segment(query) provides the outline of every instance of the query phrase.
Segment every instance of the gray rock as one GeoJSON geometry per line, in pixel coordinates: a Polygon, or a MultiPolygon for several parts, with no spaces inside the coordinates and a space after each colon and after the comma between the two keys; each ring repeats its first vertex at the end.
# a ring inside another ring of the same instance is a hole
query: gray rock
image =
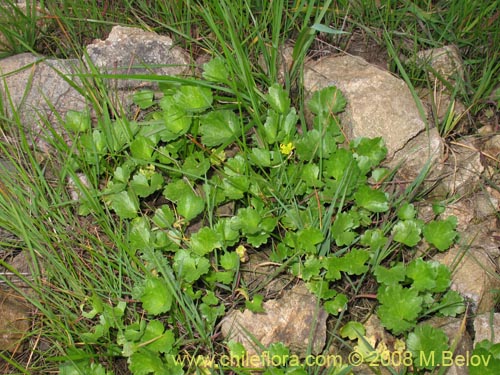
{"type": "MultiPolygon", "coordinates": [[[[222,334],[227,340],[233,340],[242,344],[247,351],[247,357],[258,358],[262,355],[257,343],[266,347],[272,343],[280,342],[289,347],[292,353],[301,357],[306,355],[310,346],[312,354],[319,354],[324,346],[326,338],[326,320],[328,315],[318,304],[317,298],[308,291],[304,284],[299,284],[291,290],[285,292],[282,298],[274,300],[269,300],[263,303],[264,313],[254,313],[248,310],[242,311],[232,311],[223,319],[221,328],[222,334]]],[[[252,367],[259,367],[266,364],[264,360],[252,367]]]]}
{"type": "Polygon", "coordinates": [[[468,124],[467,109],[461,101],[453,99],[450,91],[443,81],[443,80],[453,87],[464,83],[464,69],[462,60],[458,49],[455,45],[450,45],[439,48],[430,49],[418,52],[416,57],[416,61],[422,68],[428,72],[429,80],[432,84],[431,90],[427,91],[425,95],[426,99],[430,104],[436,119],[441,123],[446,120],[448,111],[454,120],[453,130],[464,130],[468,124]]]}
{"type": "MultiPolygon", "coordinates": [[[[444,79],[450,81],[450,83],[456,82],[457,79],[464,80],[464,69],[462,60],[460,54],[460,52],[455,45],[444,46],[444,47],[425,50],[417,53],[417,63],[419,63],[425,67],[430,67],[440,75],[444,79]]],[[[431,71],[428,72],[431,81],[437,80],[435,74],[431,71]]]]}
{"type": "Polygon", "coordinates": [[[350,139],[362,136],[371,138],[380,136],[384,138],[388,149],[388,159],[392,158],[396,152],[400,150],[413,138],[425,129],[425,124],[420,115],[413,97],[404,81],[379,68],[369,64],[363,59],[351,56],[343,56],[339,57],[327,57],[305,68],[304,85],[305,90],[309,93],[328,86],[335,85],[340,89],[346,98],[348,103],[345,113],[341,115],[345,132],[350,139]]]}
{"type": "Polygon", "coordinates": [[[475,345],[484,340],[489,340],[493,343],[500,343],[500,313],[496,313],[492,314],[487,313],[485,314],[477,315],[474,320],[473,324],[475,333],[474,344],[475,345]]]}
{"type": "Polygon", "coordinates": [[[462,138],[459,142],[454,142],[449,148],[445,159],[432,175],[439,183],[429,197],[436,198],[445,198],[454,195],[462,196],[474,193],[479,188],[480,177],[484,170],[484,167],[481,160],[481,154],[471,139],[462,138]]]}
{"type": "Polygon", "coordinates": [[[82,70],[81,63],[77,60],[46,59],[29,53],[25,53],[0,60],[0,91],[6,112],[9,117],[13,117],[16,112],[22,124],[31,138],[32,142],[45,150],[49,149],[46,137],[51,137],[49,124],[61,135],[65,135],[61,125],[61,121],[69,110],[83,110],[87,108],[85,99],[71,84],[80,86],[80,81],[74,75],[82,70]]]}
{"type": "Polygon", "coordinates": [[[444,254],[437,254],[434,259],[448,266],[452,271],[452,282],[451,289],[455,290],[470,301],[470,309],[472,313],[482,313],[492,311],[496,303],[497,296],[495,290],[500,288],[500,279],[496,273],[496,266],[484,249],[475,247],[463,248],[456,246],[444,254]]]}
{"type": "MultiPolygon", "coordinates": [[[[425,168],[427,163],[433,167],[434,174],[439,166],[438,162],[442,156],[444,151],[444,142],[436,128],[433,128],[428,131],[423,131],[415,137],[408,141],[404,148],[396,152],[393,159],[386,166],[393,168],[400,165],[398,172],[398,178],[406,183],[412,183],[421,171],[425,168]]],[[[429,183],[424,183],[424,186],[432,185],[432,181],[429,183]]]]}
{"type": "MultiPolygon", "coordinates": [[[[189,60],[185,53],[179,48],[174,46],[171,38],[137,28],[115,26],[106,40],[98,40],[87,46],[86,50],[91,63],[102,73],[115,74],[181,75],[187,71],[189,60]]],[[[110,87],[129,90],[156,86],[150,82],[135,80],[119,79],[105,80],[110,87]]]]}

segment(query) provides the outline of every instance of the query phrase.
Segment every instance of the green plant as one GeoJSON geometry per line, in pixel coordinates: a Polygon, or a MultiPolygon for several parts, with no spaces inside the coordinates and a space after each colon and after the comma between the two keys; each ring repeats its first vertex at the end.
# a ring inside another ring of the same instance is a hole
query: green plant
{"type": "MultiPolygon", "coordinates": [[[[92,168],[87,173],[97,188],[104,177],[105,187],[95,197],[83,188],[79,212],[86,215],[94,212],[96,197],[122,221],[126,228],[127,253],[144,273],[143,280],[136,279],[130,296],[142,305],[145,316],[125,324],[124,304],[104,307],[102,300],[93,298],[91,313],[83,313],[90,320],[98,314],[100,323],[80,338],[92,347],[106,344],[108,355],[127,356],[130,370],[135,373],[161,373],[183,346],[178,330],[164,328],[174,323],[173,317],[189,312],[186,323],[198,332],[200,344],[209,347],[215,324],[225,311],[221,297],[237,287],[235,280],[240,267],[241,251],[271,249],[271,261],[283,264],[293,275],[305,281],[309,289],[319,297],[328,313],[343,316],[348,310],[349,296],[334,290],[334,285],[345,280],[357,294],[372,271],[381,285],[378,292],[382,323],[399,335],[415,327],[417,320],[434,313],[454,315],[463,311],[462,297],[451,291],[439,297],[449,287],[449,272],[446,267],[416,259],[407,266],[399,263],[387,271],[381,264],[398,249],[412,248],[423,239],[442,252],[456,240],[455,223],[452,218],[423,223],[415,218],[416,212],[412,204],[403,204],[394,216],[390,196],[378,187],[386,173],[377,168],[387,153],[381,139],[356,139],[347,144],[336,115],[344,109],[347,101],[334,86],[315,92],[307,106],[315,118],[310,129],[298,134],[298,116],[285,90],[277,85],[270,86],[266,95],[267,113],[261,126],[237,114],[221,93],[229,92],[225,86],[214,83],[229,81],[223,59],[216,58],[205,65],[204,80],[161,80],[162,96],[158,100],[151,91],[140,92],[133,97],[137,105],[149,113],[140,121],[104,118],[92,129],[87,114],[70,112],[66,120],[67,128],[73,131],[76,150],[70,165],[92,168]],[[168,340],[170,344],[162,348],[149,342],[168,340]],[[233,207],[228,216],[220,214],[228,206],[233,207]],[[401,312],[403,306],[411,311],[411,317],[401,312]],[[148,333],[148,327],[155,327],[156,337],[148,333]],[[394,304],[394,295],[400,295],[399,304],[394,304]],[[127,332],[138,332],[130,337],[127,332]]],[[[256,294],[244,304],[253,311],[261,311],[262,296],[256,294]]]]}

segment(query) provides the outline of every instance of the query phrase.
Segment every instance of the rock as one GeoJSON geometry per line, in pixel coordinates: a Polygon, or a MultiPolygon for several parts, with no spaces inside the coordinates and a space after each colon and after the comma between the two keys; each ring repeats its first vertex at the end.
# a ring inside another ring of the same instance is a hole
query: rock
{"type": "Polygon", "coordinates": [[[70,83],[80,86],[80,81],[73,75],[81,71],[81,63],[75,59],[66,60],[42,58],[30,53],[24,53],[0,60],[0,92],[8,116],[13,117],[16,112],[21,122],[30,137],[30,141],[38,146],[43,150],[48,151],[49,147],[46,138],[51,136],[51,129],[48,129],[47,122],[55,129],[58,134],[64,136],[65,132],[62,128],[61,121],[69,110],[81,111],[88,109],[84,98],[70,83]]]}
{"type": "MultiPolygon", "coordinates": [[[[487,189],[462,198],[459,200],[448,204],[443,214],[443,218],[453,215],[457,218],[457,228],[460,233],[469,233],[474,236],[477,236],[479,230],[481,233],[484,229],[488,230],[494,230],[494,224],[489,218],[497,214],[499,207],[499,200],[488,194],[487,189]]],[[[469,245],[475,245],[475,243],[465,242],[469,245]]]]}
{"type": "Polygon", "coordinates": [[[482,151],[492,158],[500,159],[500,134],[499,136],[498,134],[493,136],[485,142],[482,151]]]}
{"type": "Polygon", "coordinates": [[[12,352],[18,351],[24,337],[30,328],[30,322],[28,318],[30,311],[26,303],[11,292],[6,291],[0,288],[0,350],[4,350],[12,352]]]}
{"type": "MultiPolygon", "coordinates": [[[[163,76],[168,75],[180,75],[187,72],[189,60],[185,53],[179,48],[174,46],[171,38],[137,28],[115,26],[106,40],[97,40],[87,46],[86,50],[91,63],[102,73],[109,74],[146,74],[163,76]]],[[[125,90],[156,87],[154,83],[145,81],[122,79],[111,79],[106,81],[109,87],[125,90]]]]}
{"type": "Polygon", "coordinates": [[[480,342],[484,340],[489,340],[493,343],[500,343],[500,313],[496,313],[492,314],[487,313],[485,314],[477,315],[474,320],[473,324],[475,333],[474,342],[474,346],[480,342]]]}
{"type": "Polygon", "coordinates": [[[394,168],[401,164],[398,170],[398,178],[403,180],[406,184],[414,181],[422,170],[425,168],[428,162],[430,166],[434,166],[433,170],[436,174],[436,168],[440,168],[438,162],[442,156],[444,151],[444,142],[436,128],[432,128],[427,132],[422,132],[412,139],[400,150],[396,152],[394,158],[386,165],[390,168],[394,168]]]}
{"type": "Polygon", "coordinates": [[[419,90],[420,94],[419,95],[420,99],[428,103],[426,107],[428,112],[427,116],[431,123],[435,123],[444,124],[450,121],[449,132],[453,131],[462,130],[468,123],[467,113],[468,111],[463,102],[455,98],[447,91],[443,85],[436,84],[438,88],[423,88],[419,90]]]}
{"type": "Polygon", "coordinates": [[[448,266],[452,272],[452,280],[451,289],[456,291],[469,300],[471,312],[476,314],[492,311],[496,303],[497,295],[494,291],[500,287],[500,280],[496,272],[496,266],[484,249],[475,247],[463,248],[456,246],[444,254],[437,254],[434,259],[448,266]]]}
{"type": "Polygon", "coordinates": [[[431,176],[437,181],[437,185],[428,198],[443,199],[453,195],[461,196],[471,194],[478,189],[481,175],[484,171],[484,167],[481,160],[481,154],[476,147],[473,141],[463,137],[459,142],[453,142],[450,146],[447,152],[447,157],[431,176]]]}
{"type": "Polygon", "coordinates": [[[432,70],[428,69],[424,69],[429,72],[429,78],[431,81],[439,80],[432,71],[433,70],[438,73],[441,78],[446,80],[453,84],[458,80],[463,82],[464,78],[464,69],[462,60],[458,49],[455,45],[450,45],[439,48],[435,48],[417,52],[417,63],[419,63],[425,67],[427,66],[432,68],[432,70]]]}
{"type": "MultiPolygon", "coordinates": [[[[223,319],[221,331],[223,336],[228,340],[233,340],[243,344],[246,349],[248,358],[258,358],[262,354],[256,343],[265,347],[273,343],[281,342],[291,349],[291,353],[303,357],[307,355],[309,346],[312,354],[319,354],[324,346],[326,338],[326,320],[328,315],[318,304],[317,298],[308,291],[304,284],[298,284],[292,289],[284,292],[282,298],[274,300],[269,300],[263,303],[264,313],[254,313],[248,310],[242,311],[232,311],[223,319]]],[[[265,361],[258,363],[253,367],[265,366],[265,361]]]]}
{"type": "Polygon", "coordinates": [[[335,85],[341,90],[347,100],[346,112],[340,115],[345,132],[349,139],[362,136],[371,138],[380,136],[384,138],[388,151],[388,159],[392,158],[396,152],[400,150],[413,138],[425,129],[425,124],[420,115],[413,97],[404,81],[395,77],[388,72],[369,64],[363,59],[351,56],[342,56],[340,57],[327,57],[305,68],[304,87],[309,94],[324,87],[335,85]]]}
{"type": "Polygon", "coordinates": [[[416,58],[416,62],[422,66],[424,70],[428,72],[429,81],[434,85],[431,89],[426,91],[425,97],[430,103],[434,114],[434,118],[440,123],[446,122],[448,112],[450,112],[449,116],[453,116],[451,121],[456,123],[451,127],[455,130],[464,129],[468,123],[467,110],[463,103],[453,98],[454,94],[450,91],[449,86],[454,87],[458,85],[463,85],[464,79],[464,69],[462,60],[458,48],[453,45],[430,49],[418,52],[416,58]],[[443,81],[444,80],[448,85],[448,87],[443,81]]]}

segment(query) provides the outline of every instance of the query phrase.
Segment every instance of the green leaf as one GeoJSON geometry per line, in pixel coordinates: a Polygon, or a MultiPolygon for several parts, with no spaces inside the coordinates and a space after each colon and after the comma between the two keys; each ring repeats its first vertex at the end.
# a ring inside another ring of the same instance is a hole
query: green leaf
{"type": "Polygon", "coordinates": [[[374,270],[374,274],[377,280],[380,284],[391,285],[397,284],[405,280],[406,274],[406,268],[403,263],[399,263],[389,269],[382,266],[377,266],[374,270]]]}
{"type": "Polygon", "coordinates": [[[394,226],[392,230],[393,237],[394,241],[401,243],[407,246],[412,247],[416,245],[420,242],[421,238],[421,229],[422,223],[417,220],[411,219],[397,222],[394,226]]]}
{"type": "Polygon", "coordinates": [[[368,266],[366,263],[370,257],[370,253],[367,251],[354,249],[340,258],[340,269],[350,275],[360,275],[364,273],[368,270],[368,266]]]}
{"type": "Polygon", "coordinates": [[[188,112],[201,112],[211,107],[213,100],[212,92],[210,88],[202,87],[198,86],[182,85],[174,95],[174,99],[179,106],[188,112]]]}
{"type": "Polygon", "coordinates": [[[276,112],[269,108],[266,120],[264,124],[264,132],[266,141],[270,144],[274,144],[275,143],[277,139],[279,123],[280,119],[280,115],[276,112]]]}
{"type": "Polygon", "coordinates": [[[256,148],[252,148],[249,156],[253,163],[258,166],[263,167],[267,167],[271,166],[271,156],[270,151],[266,149],[256,148]]]}
{"type": "Polygon", "coordinates": [[[237,359],[243,359],[247,352],[245,348],[241,343],[231,340],[227,343],[228,349],[229,347],[230,356],[237,359]]]}
{"type": "Polygon", "coordinates": [[[325,302],[323,308],[324,306],[325,311],[330,314],[336,316],[346,309],[348,301],[348,299],[346,295],[342,294],[337,294],[333,300],[325,302]]]}
{"type": "Polygon", "coordinates": [[[318,276],[322,267],[322,261],[317,258],[318,257],[311,256],[306,259],[306,260],[300,270],[302,279],[305,281],[309,281],[311,278],[316,277],[318,276]]]}
{"type": "Polygon", "coordinates": [[[223,144],[231,143],[241,132],[241,128],[242,126],[238,118],[234,112],[229,110],[219,110],[217,111],[212,111],[200,117],[200,126],[199,131],[201,135],[201,140],[204,145],[208,147],[214,147],[223,144]]]}
{"type": "Polygon", "coordinates": [[[154,315],[158,315],[166,312],[170,310],[173,301],[173,297],[166,285],[165,281],[157,277],[151,276],[144,281],[143,289],[139,299],[142,303],[145,310],[149,313],[154,315]]]}
{"type": "Polygon", "coordinates": [[[160,228],[163,229],[171,227],[172,225],[175,221],[175,217],[173,212],[168,205],[163,205],[161,206],[155,210],[155,214],[152,219],[153,223],[160,228]]]}
{"type": "Polygon", "coordinates": [[[167,368],[164,364],[158,352],[154,352],[144,348],[143,348],[131,355],[129,362],[129,368],[131,372],[135,375],[147,375],[151,374],[158,375],[169,375],[169,372],[167,368]]]}
{"type": "MultiPolygon", "coordinates": [[[[332,177],[339,181],[343,179],[345,174],[355,163],[353,155],[351,152],[345,149],[339,148],[332,155],[324,164],[324,175],[327,177],[332,177]]],[[[356,168],[349,171],[355,175],[353,177],[358,174],[359,174],[359,170],[356,168]]],[[[356,178],[352,178],[352,181],[356,182],[356,178]]]]}
{"type": "Polygon", "coordinates": [[[495,375],[500,374],[500,343],[493,344],[490,340],[484,340],[476,344],[471,356],[477,356],[474,358],[479,358],[480,362],[475,366],[469,366],[468,370],[470,375],[495,375]]]}
{"type": "Polygon", "coordinates": [[[375,190],[371,189],[368,185],[361,185],[357,191],[354,196],[356,203],[361,207],[365,208],[370,211],[375,212],[386,212],[389,208],[388,201],[386,196],[383,192],[379,190],[375,190]]]}
{"type": "Polygon", "coordinates": [[[146,175],[142,169],[139,173],[135,174],[130,182],[130,186],[133,191],[137,196],[142,197],[147,197],[155,192],[160,189],[163,185],[164,181],[162,175],[158,173],[151,174],[146,172],[146,175]]]}
{"type": "Polygon", "coordinates": [[[154,100],[154,92],[150,90],[143,90],[136,92],[133,96],[133,102],[141,109],[146,109],[152,106],[154,103],[153,98],[154,100]]]}
{"type": "Polygon", "coordinates": [[[121,219],[130,219],[134,218],[138,216],[139,206],[139,202],[136,195],[130,191],[123,191],[113,195],[109,198],[111,207],[121,219]]]}
{"type": "Polygon", "coordinates": [[[316,164],[312,164],[312,163],[304,166],[301,172],[301,177],[307,185],[307,186],[312,187],[320,187],[324,184],[323,183],[319,178],[319,174],[320,170],[318,165],[316,164]]]}
{"type": "Polygon", "coordinates": [[[408,335],[407,346],[408,350],[412,353],[416,367],[418,368],[431,370],[439,365],[443,363],[443,353],[449,349],[448,342],[448,338],[442,329],[435,328],[427,324],[423,324],[415,328],[415,330],[408,335]],[[433,358],[432,363],[425,363],[424,358],[433,358]]]}
{"type": "Polygon", "coordinates": [[[383,326],[390,330],[396,335],[404,332],[414,327],[417,319],[422,309],[422,305],[423,301],[416,289],[403,288],[400,284],[394,284],[387,286],[384,285],[378,288],[377,298],[381,304],[377,313],[383,326]]]}
{"type": "Polygon", "coordinates": [[[362,235],[360,239],[360,244],[364,246],[370,247],[371,251],[376,251],[384,247],[388,240],[381,229],[371,229],[365,231],[362,235]]]}
{"type": "Polygon", "coordinates": [[[276,83],[270,87],[267,96],[266,94],[266,99],[269,104],[273,110],[281,114],[287,113],[290,107],[290,99],[287,92],[278,84],[276,83]]]}
{"type": "Polygon", "coordinates": [[[132,157],[139,159],[143,161],[151,161],[155,159],[152,157],[155,147],[155,143],[150,139],[140,135],[138,135],[130,145],[130,149],[132,157]]]}
{"type": "Polygon", "coordinates": [[[74,132],[84,132],[90,129],[91,125],[90,113],[87,111],[80,111],[68,110],[65,116],[65,122],[66,128],[74,132]]]}
{"type": "Polygon", "coordinates": [[[462,314],[465,310],[465,305],[463,297],[457,292],[450,289],[441,299],[437,305],[438,311],[440,315],[454,317],[457,315],[462,314]]]}
{"type": "Polygon", "coordinates": [[[132,220],[131,225],[129,236],[128,236],[130,247],[135,250],[141,250],[150,246],[151,232],[150,223],[148,218],[142,217],[137,217],[132,220]]]}
{"type": "Polygon", "coordinates": [[[365,334],[365,328],[360,322],[354,321],[349,321],[348,323],[343,326],[340,330],[340,334],[342,338],[347,338],[350,340],[354,340],[363,337],[365,334]]]}
{"type": "Polygon", "coordinates": [[[210,168],[210,160],[201,152],[195,152],[186,157],[182,166],[182,172],[187,178],[192,179],[204,177],[210,168]]]}
{"type": "Polygon", "coordinates": [[[191,253],[183,249],[179,249],[176,253],[174,257],[174,268],[178,276],[183,279],[188,283],[192,283],[199,279],[202,275],[206,274],[209,270],[210,265],[208,259],[196,255],[191,253]]]}
{"type": "Polygon", "coordinates": [[[300,250],[307,254],[316,254],[317,250],[316,246],[324,241],[324,236],[322,231],[318,228],[309,227],[299,230],[297,233],[297,244],[300,250]]]}
{"type": "Polygon", "coordinates": [[[255,313],[265,312],[264,308],[262,307],[263,297],[263,296],[259,294],[255,294],[253,297],[252,301],[245,301],[245,305],[247,309],[255,313]]]}
{"type": "Polygon", "coordinates": [[[219,219],[219,220],[215,226],[216,231],[218,232],[222,240],[226,246],[232,246],[236,244],[240,238],[239,231],[234,229],[232,223],[237,220],[234,216],[230,218],[223,218],[219,219]]]}
{"type": "Polygon", "coordinates": [[[341,277],[341,272],[343,263],[339,257],[333,256],[329,256],[323,260],[323,267],[328,271],[325,275],[325,279],[327,280],[334,281],[339,280],[341,277]]]}
{"type": "Polygon", "coordinates": [[[232,228],[241,230],[245,234],[255,234],[261,232],[261,215],[258,211],[251,207],[246,207],[248,208],[243,208],[239,209],[237,215],[237,219],[232,224],[232,228]]]}
{"type": "Polygon", "coordinates": [[[335,290],[330,288],[329,283],[328,281],[322,280],[310,280],[306,285],[309,291],[315,295],[319,298],[324,299],[330,299],[334,297],[337,293],[335,290]]]}
{"type": "Polygon", "coordinates": [[[192,191],[188,191],[178,199],[177,204],[177,210],[179,214],[183,216],[186,221],[190,221],[199,215],[204,210],[205,204],[204,199],[196,195],[192,191]]]}
{"type": "Polygon", "coordinates": [[[398,210],[397,214],[400,219],[403,220],[411,220],[415,218],[416,216],[416,211],[414,205],[409,203],[404,203],[398,210]]]}
{"type": "Polygon", "coordinates": [[[425,261],[420,258],[417,258],[408,264],[407,269],[407,276],[413,280],[413,288],[414,288],[420,291],[443,292],[448,288],[451,282],[451,273],[448,267],[436,261],[425,261]]]}
{"type": "Polygon", "coordinates": [[[336,35],[351,34],[350,32],[334,29],[326,25],[317,23],[311,26],[311,29],[323,33],[331,34],[332,35],[336,35]]]}
{"type": "Polygon", "coordinates": [[[387,148],[385,147],[383,139],[379,137],[371,139],[361,137],[363,138],[358,138],[352,141],[350,145],[354,152],[355,158],[357,159],[359,167],[363,174],[365,174],[371,169],[379,165],[382,160],[386,157],[387,153],[387,148]]]}
{"type": "Polygon", "coordinates": [[[220,265],[226,270],[234,270],[234,271],[238,269],[240,261],[240,259],[239,255],[235,252],[225,252],[220,258],[220,265]]]}
{"type": "Polygon", "coordinates": [[[207,227],[203,227],[197,232],[192,235],[190,241],[190,248],[198,255],[202,256],[207,254],[218,248],[221,248],[222,244],[219,234],[214,229],[207,227]]]}
{"type": "Polygon", "coordinates": [[[336,218],[331,228],[331,233],[334,239],[337,246],[342,246],[351,245],[354,241],[357,235],[353,230],[359,226],[359,218],[354,211],[339,213],[336,218]]]}
{"type": "Polygon", "coordinates": [[[165,98],[160,101],[163,111],[162,115],[166,132],[161,133],[162,140],[167,141],[174,140],[183,134],[184,134],[190,129],[192,121],[191,117],[186,113],[185,109],[171,102],[171,98],[165,98]]]}
{"type": "Polygon", "coordinates": [[[319,147],[321,143],[321,137],[319,131],[315,129],[309,131],[305,134],[299,139],[297,140],[296,144],[296,153],[300,160],[307,161],[313,160],[317,154],[319,147]]]}
{"type": "Polygon", "coordinates": [[[146,348],[154,352],[167,353],[171,351],[176,339],[174,334],[171,330],[166,331],[163,323],[157,320],[153,320],[148,323],[145,329],[144,334],[141,339],[141,344],[146,344],[146,348]]]}
{"type": "Polygon", "coordinates": [[[203,65],[203,71],[202,76],[208,81],[219,83],[222,82],[227,82],[229,79],[229,72],[224,59],[220,57],[216,57],[203,65]]]}
{"type": "Polygon", "coordinates": [[[451,216],[444,220],[432,221],[425,225],[423,230],[424,238],[431,244],[435,246],[438,250],[443,251],[447,250],[453,243],[456,238],[458,234],[455,230],[456,226],[456,218],[451,216]]]}
{"type": "Polygon", "coordinates": [[[317,115],[323,114],[330,115],[338,113],[343,111],[347,102],[345,98],[340,91],[334,86],[330,86],[315,92],[312,97],[307,104],[308,107],[311,112],[317,115]]]}

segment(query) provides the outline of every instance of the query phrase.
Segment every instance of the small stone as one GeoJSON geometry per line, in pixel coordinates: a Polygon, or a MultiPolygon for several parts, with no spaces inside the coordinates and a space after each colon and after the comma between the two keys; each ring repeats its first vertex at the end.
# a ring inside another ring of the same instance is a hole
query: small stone
{"type": "Polygon", "coordinates": [[[456,291],[469,300],[472,313],[480,313],[492,311],[495,305],[497,296],[495,290],[500,288],[500,280],[496,272],[496,266],[485,251],[484,249],[475,247],[463,248],[456,246],[444,254],[437,254],[434,259],[449,267],[452,272],[452,280],[451,289],[456,291]]]}
{"type": "Polygon", "coordinates": [[[326,320],[328,315],[318,304],[317,298],[309,292],[303,283],[297,285],[292,289],[284,292],[282,298],[274,300],[269,300],[263,303],[264,313],[254,313],[248,310],[242,311],[232,311],[223,319],[221,331],[224,338],[241,343],[246,349],[248,358],[253,359],[253,367],[259,367],[266,364],[265,357],[261,357],[262,353],[257,344],[267,347],[271,344],[281,342],[290,349],[291,353],[301,357],[306,356],[310,347],[312,354],[319,354],[325,345],[326,337],[326,320]],[[255,358],[260,359],[255,363],[255,358]]]}
{"type": "Polygon", "coordinates": [[[484,169],[481,159],[481,154],[472,140],[463,137],[460,141],[450,145],[447,157],[437,169],[431,175],[433,179],[437,181],[437,185],[428,197],[436,199],[444,199],[452,195],[463,196],[473,194],[479,187],[480,179],[484,169]]]}
{"type": "Polygon", "coordinates": [[[487,313],[476,316],[473,323],[475,333],[474,344],[475,345],[484,340],[489,340],[493,343],[500,343],[500,313],[495,313],[493,314],[487,313]]]}
{"type": "MultiPolygon", "coordinates": [[[[450,45],[439,48],[435,48],[417,52],[417,62],[430,66],[434,70],[443,78],[455,82],[459,78],[462,82],[464,79],[464,72],[463,63],[458,48],[453,45],[450,45]]],[[[437,80],[432,72],[429,72],[429,77],[431,81],[437,80]]]]}

